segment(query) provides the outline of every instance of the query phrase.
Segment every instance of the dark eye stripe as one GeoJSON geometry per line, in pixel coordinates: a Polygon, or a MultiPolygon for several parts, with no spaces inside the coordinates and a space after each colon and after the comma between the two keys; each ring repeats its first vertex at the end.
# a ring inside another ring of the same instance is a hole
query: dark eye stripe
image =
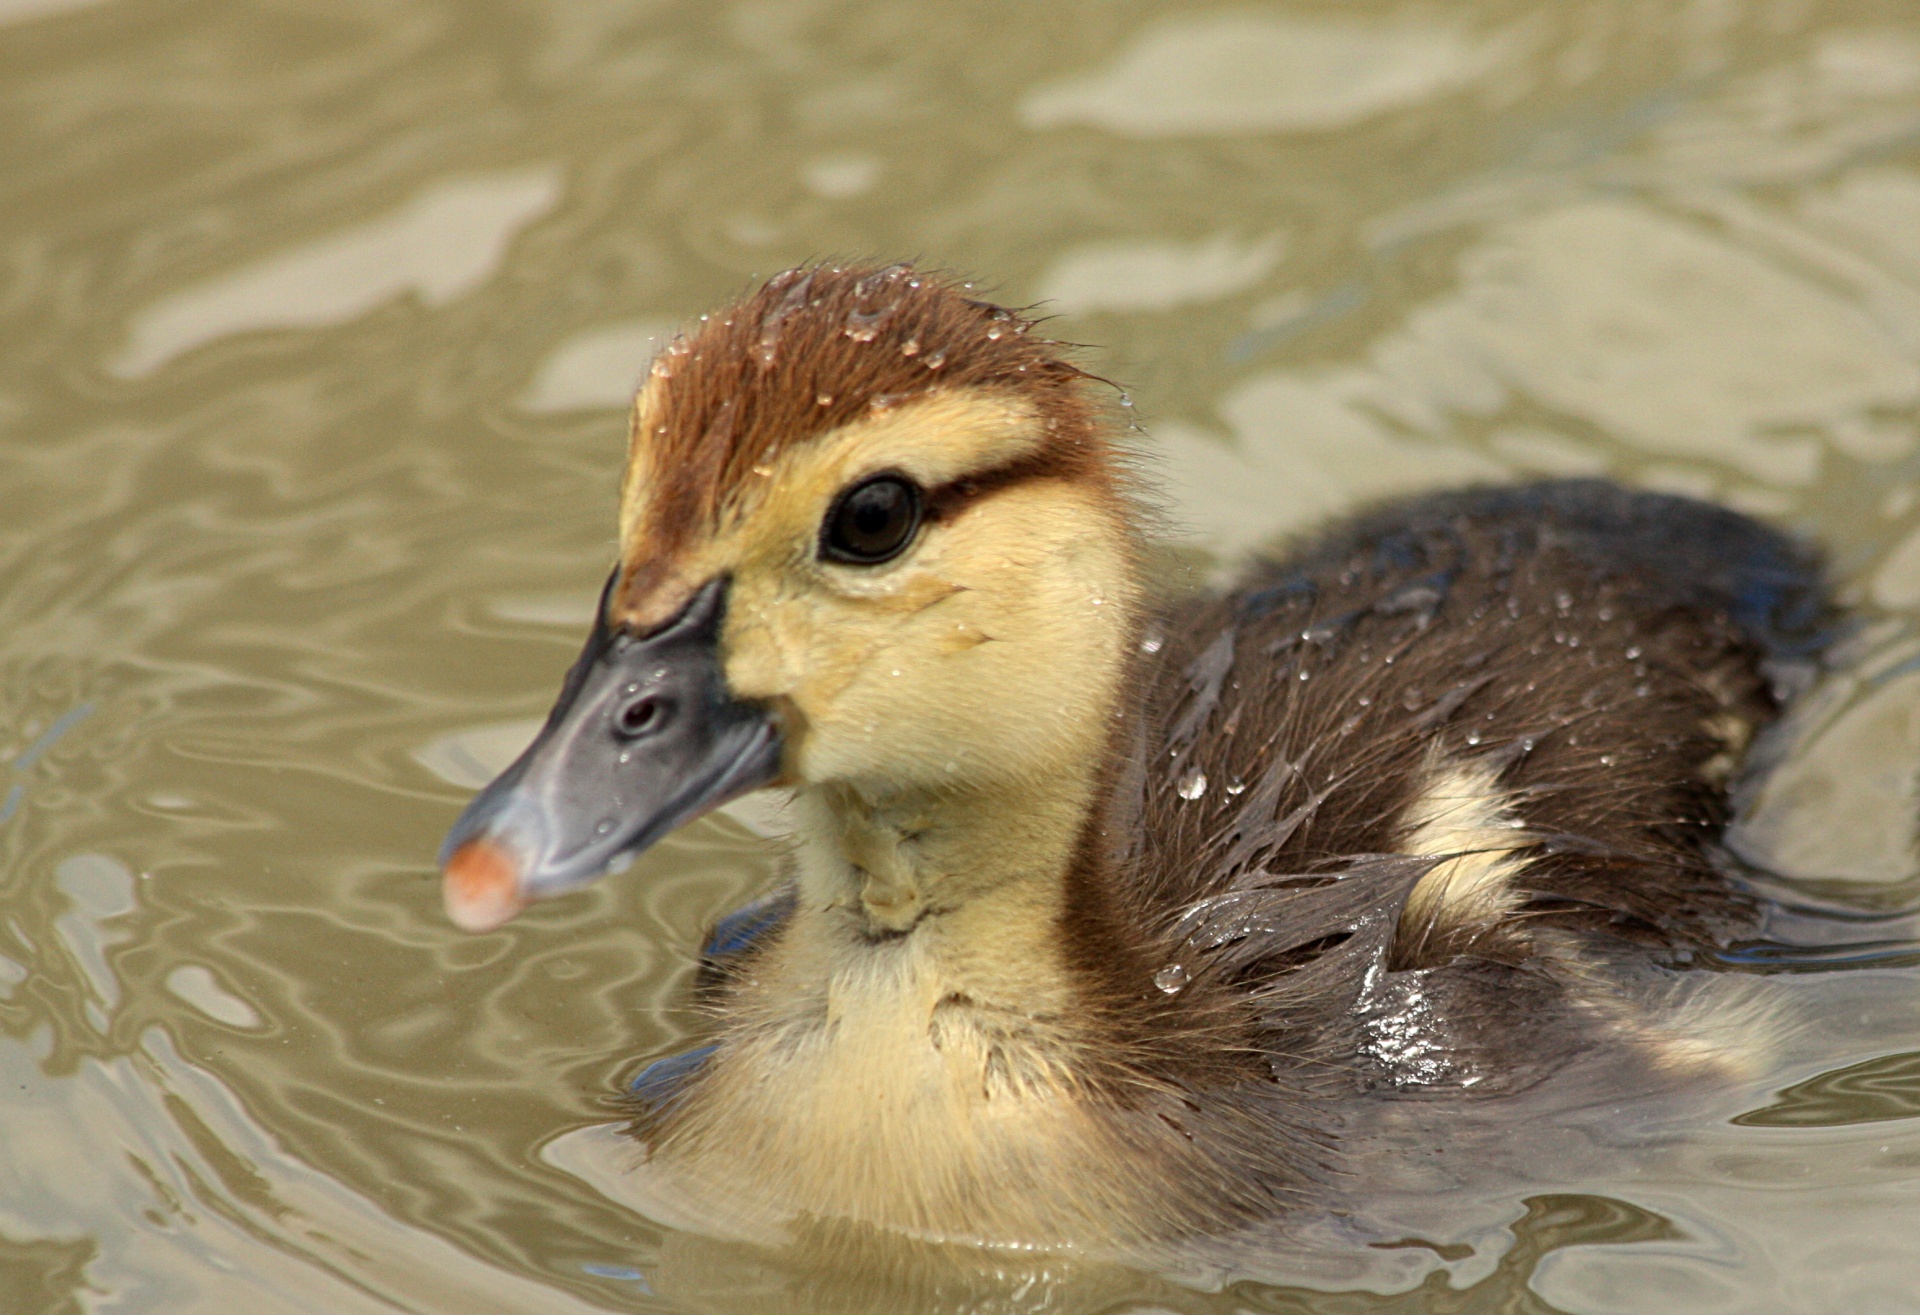
{"type": "Polygon", "coordinates": [[[1077,473],[1048,454],[1035,454],[975,472],[926,491],[924,520],[938,522],[959,515],[973,505],[1002,491],[1020,484],[1047,479],[1076,479],[1077,473]]]}

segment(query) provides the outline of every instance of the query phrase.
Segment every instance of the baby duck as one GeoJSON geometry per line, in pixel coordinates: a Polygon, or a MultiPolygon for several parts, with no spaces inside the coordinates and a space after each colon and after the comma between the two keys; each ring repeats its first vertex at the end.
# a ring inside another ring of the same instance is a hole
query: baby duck
{"type": "Polygon", "coordinates": [[[1219,1233],[1312,1200],[1341,1169],[1341,1127],[1363,1102],[1510,1092],[1596,1044],[1678,1063],[1626,985],[1755,931],[1759,910],[1716,853],[1741,752],[1781,708],[1771,674],[1817,648],[1826,602],[1813,555],[1754,521],[1699,502],[1580,480],[1440,494],[1376,510],[1249,571],[1230,592],[1168,602],[1147,587],[1148,514],[1090,379],[1020,313],[971,298],[965,285],[899,266],[789,270],[665,349],[635,398],[614,568],[592,634],[535,743],[460,817],[442,855],[450,916],[476,932],[617,867],[670,830],[756,787],[791,788],[797,836],[784,889],[723,926],[703,995],[715,1021],[711,1046],[643,1073],[633,1106],[648,1173],[741,1218],[845,1220],[926,1237],[1043,1246],[1219,1233]]]}

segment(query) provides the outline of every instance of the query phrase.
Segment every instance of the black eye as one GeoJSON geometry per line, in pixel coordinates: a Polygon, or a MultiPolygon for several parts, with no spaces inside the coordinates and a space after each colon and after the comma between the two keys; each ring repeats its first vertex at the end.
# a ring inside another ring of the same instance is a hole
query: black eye
{"type": "Polygon", "coordinates": [[[897,556],[911,541],[919,525],[922,512],[920,491],[913,483],[898,475],[882,475],[866,480],[843,493],[827,517],[822,532],[821,555],[832,560],[856,564],[877,564],[897,556]]]}

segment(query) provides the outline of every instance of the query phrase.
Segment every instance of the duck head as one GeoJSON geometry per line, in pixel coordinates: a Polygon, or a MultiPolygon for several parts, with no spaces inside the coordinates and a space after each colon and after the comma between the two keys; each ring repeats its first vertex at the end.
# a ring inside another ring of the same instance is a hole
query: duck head
{"type": "Polygon", "coordinates": [[[656,360],[634,404],[619,521],[620,549],[590,637],[541,733],[523,755],[473,801],[449,835],[442,856],[447,907],[456,924],[479,931],[502,924],[532,899],[563,892],[620,866],[671,829],[757,787],[781,784],[911,821],[950,797],[1046,788],[1101,756],[1138,609],[1135,515],[1087,378],[1016,313],[970,298],[965,287],[909,269],[819,267],[791,270],[675,341],[656,360]]]}

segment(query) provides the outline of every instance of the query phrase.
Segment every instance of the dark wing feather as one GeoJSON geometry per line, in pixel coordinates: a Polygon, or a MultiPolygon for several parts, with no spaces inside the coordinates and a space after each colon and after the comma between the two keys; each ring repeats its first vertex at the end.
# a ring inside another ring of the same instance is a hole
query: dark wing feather
{"type": "MultiPolygon", "coordinates": [[[[1137,1036],[1184,1024],[1231,1035],[1223,1015],[1253,1018],[1239,1048],[1314,1054],[1364,1071],[1367,970],[1454,974],[1463,990],[1501,980],[1515,1007],[1537,1005],[1538,951],[1592,939],[1659,950],[1722,944],[1751,927],[1754,906],[1715,862],[1714,847],[1728,814],[1726,781],[1748,739],[1780,711],[1779,673],[1819,653],[1829,615],[1818,559],[1786,536],[1720,507],[1588,480],[1432,496],[1379,509],[1252,571],[1237,591],[1185,605],[1162,622],[1163,647],[1142,662],[1146,732],[1120,777],[1101,897],[1120,921],[1157,930],[1152,945],[1120,954],[1125,936],[1083,924],[1115,994],[1136,998],[1137,1036]],[[1501,924],[1458,935],[1395,935],[1400,905],[1431,861],[1395,857],[1435,756],[1490,772],[1526,830],[1521,907],[1501,924]],[[1183,1008],[1168,1010],[1122,978],[1172,966],[1183,1008]]],[[[1518,1021],[1483,991],[1470,1007],[1518,1021]]]]}

